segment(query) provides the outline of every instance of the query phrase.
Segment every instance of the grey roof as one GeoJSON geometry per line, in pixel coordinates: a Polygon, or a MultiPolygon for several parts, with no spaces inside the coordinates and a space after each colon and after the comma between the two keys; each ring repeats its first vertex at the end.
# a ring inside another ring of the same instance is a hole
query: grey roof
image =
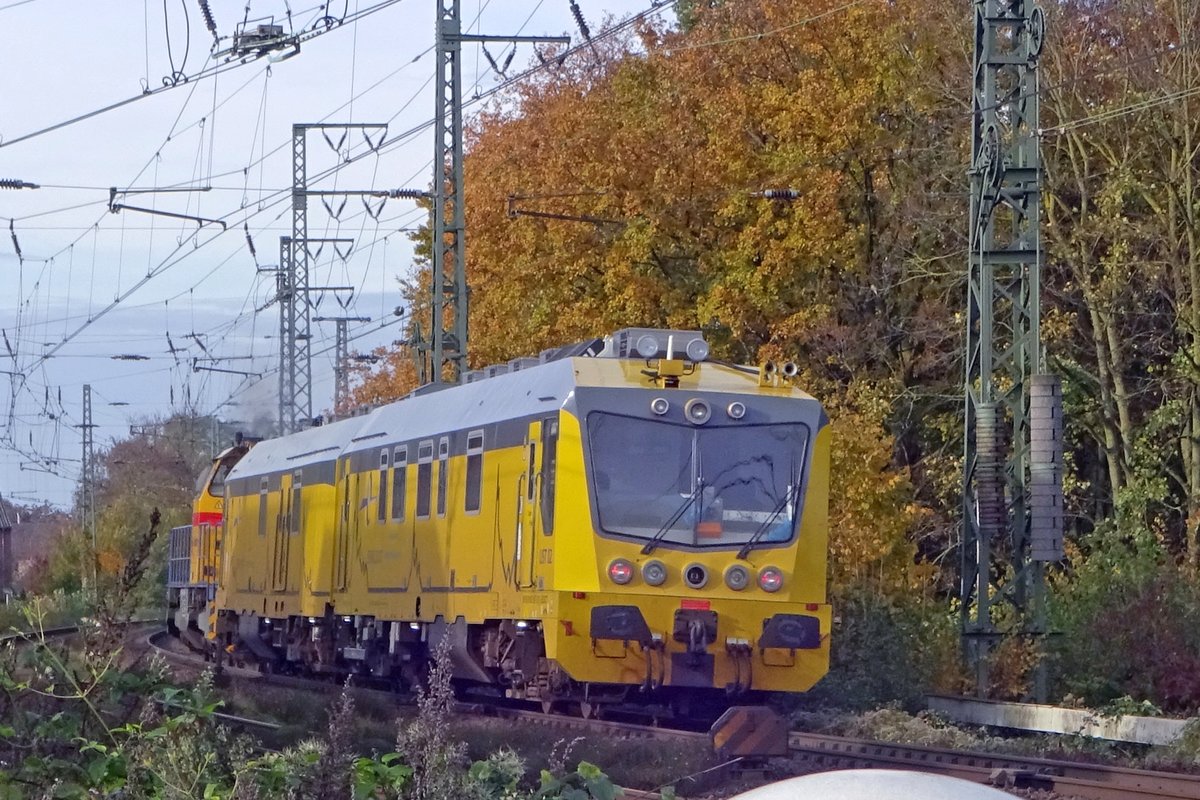
{"type": "Polygon", "coordinates": [[[480,427],[507,420],[517,419],[561,408],[576,385],[572,359],[563,359],[429,394],[413,396],[399,402],[383,406],[362,418],[362,426],[352,437],[346,449],[347,453],[377,447],[377,439],[384,438],[388,441],[405,441],[437,433],[480,427]]]}
{"type": "Polygon", "coordinates": [[[0,532],[10,532],[13,526],[10,520],[3,502],[2,496],[0,496],[0,532]]]}
{"type": "Polygon", "coordinates": [[[230,479],[235,479],[245,474],[254,475],[299,469],[310,464],[334,460],[356,432],[371,415],[349,418],[325,425],[304,430],[291,435],[265,440],[254,445],[230,472],[230,479]]]}
{"type": "Polygon", "coordinates": [[[341,455],[377,447],[379,438],[393,442],[516,419],[561,408],[575,387],[575,377],[571,358],[500,375],[480,382],[455,386],[439,391],[412,395],[400,401],[382,406],[365,415],[346,419],[255,444],[231,471],[230,478],[294,470],[316,463],[332,461],[341,455]]]}

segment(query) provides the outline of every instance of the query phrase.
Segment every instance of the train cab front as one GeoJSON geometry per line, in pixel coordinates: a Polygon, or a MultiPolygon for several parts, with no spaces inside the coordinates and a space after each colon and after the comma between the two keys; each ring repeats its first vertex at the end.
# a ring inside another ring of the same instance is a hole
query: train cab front
{"type": "Polygon", "coordinates": [[[168,604],[171,630],[197,650],[203,650],[213,630],[213,603],[218,582],[224,515],[224,484],[226,476],[257,440],[244,438],[239,433],[233,445],[216,455],[197,481],[191,525],[173,530],[171,536],[170,574],[168,584],[168,604]]]}
{"type": "Polygon", "coordinates": [[[826,415],[816,400],[787,386],[767,385],[730,367],[696,364],[693,376],[672,386],[578,389],[576,400],[593,534],[588,552],[559,565],[562,589],[573,578],[578,590],[561,594],[557,660],[575,677],[578,669],[619,684],[640,681],[649,688],[706,688],[730,691],[806,691],[828,671],[830,610],[826,602],[828,435],[826,415]]]}

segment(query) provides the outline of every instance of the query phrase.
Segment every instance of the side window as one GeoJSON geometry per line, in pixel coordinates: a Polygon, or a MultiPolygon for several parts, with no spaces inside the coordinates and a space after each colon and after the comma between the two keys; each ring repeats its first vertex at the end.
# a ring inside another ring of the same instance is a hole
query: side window
{"type": "Polygon", "coordinates": [[[391,518],[396,521],[403,521],[405,514],[406,488],[407,456],[407,446],[396,447],[393,456],[392,486],[391,487],[392,495],[391,518]]]}
{"type": "Polygon", "coordinates": [[[536,459],[537,443],[530,443],[528,455],[528,472],[527,470],[528,479],[526,489],[526,499],[531,502],[535,496],[535,468],[537,463],[536,459]]]}
{"type": "Polygon", "coordinates": [[[431,502],[433,447],[433,442],[431,440],[419,443],[418,456],[417,496],[416,513],[418,518],[429,518],[431,502]]]}
{"type": "Polygon", "coordinates": [[[437,512],[439,517],[444,517],[446,513],[449,446],[449,437],[440,437],[438,451],[438,487],[437,512]]]}
{"type": "Polygon", "coordinates": [[[301,530],[302,502],[302,471],[298,470],[294,472],[292,487],[291,522],[291,534],[298,534],[301,530]]]}
{"type": "Polygon", "coordinates": [[[480,430],[469,433],[467,443],[467,456],[465,502],[465,512],[474,513],[480,512],[483,471],[484,432],[480,430]]]}
{"type": "Polygon", "coordinates": [[[389,457],[387,449],[380,451],[380,460],[377,505],[377,518],[381,523],[387,519],[388,505],[387,501],[388,487],[388,469],[389,457]]]}
{"type": "Polygon", "coordinates": [[[351,501],[350,496],[350,463],[348,459],[343,462],[342,472],[343,476],[343,494],[342,521],[348,524],[351,501]]]}
{"type": "Polygon", "coordinates": [[[542,431],[543,446],[541,470],[542,474],[541,499],[542,506],[541,513],[543,531],[545,535],[553,535],[553,524],[555,489],[556,458],[558,431],[558,419],[551,419],[543,422],[542,431]]]}
{"type": "Polygon", "coordinates": [[[268,489],[268,478],[264,477],[260,479],[259,502],[259,516],[258,533],[260,537],[265,537],[267,530],[268,489]]]}

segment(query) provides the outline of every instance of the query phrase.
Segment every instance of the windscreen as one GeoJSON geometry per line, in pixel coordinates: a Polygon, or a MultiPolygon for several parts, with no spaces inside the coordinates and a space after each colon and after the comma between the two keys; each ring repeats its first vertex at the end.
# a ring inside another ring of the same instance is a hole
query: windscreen
{"type": "Polygon", "coordinates": [[[775,543],[791,540],[801,510],[803,468],[808,440],[808,428],[798,424],[710,427],[685,426],[596,412],[588,416],[592,483],[602,529],[610,533],[698,547],[740,546],[748,541],[775,543]]]}

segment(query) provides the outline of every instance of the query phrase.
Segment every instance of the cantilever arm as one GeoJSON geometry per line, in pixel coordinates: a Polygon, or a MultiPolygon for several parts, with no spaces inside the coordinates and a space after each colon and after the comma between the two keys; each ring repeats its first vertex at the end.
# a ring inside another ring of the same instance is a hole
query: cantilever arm
{"type": "Polygon", "coordinates": [[[220,225],[223,230],[227,230],[227,224],[223,221],[184,214],[121,204],[111,204],[109,210],[113,213],[117,213],[124,210],[127,210],[168,217],[192,221],[196,222],[202,227],[207,224],[213,224],[220,225]]]}

